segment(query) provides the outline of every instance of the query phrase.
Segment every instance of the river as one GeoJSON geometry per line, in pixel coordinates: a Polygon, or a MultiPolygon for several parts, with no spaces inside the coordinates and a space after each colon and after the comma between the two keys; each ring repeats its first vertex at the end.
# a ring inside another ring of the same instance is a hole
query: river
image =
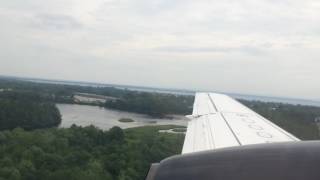
{"type": "Polygon", "coordinates": [[[159,119],[150,117],[146,115],[121,111],[113,110],[95,106],[82,105],[68,104],[56,104],[62,116],[62,121],[59,127],[67,128],[74,124],[80,126],[86,126],[93,125],[103,130],[107,130],[115,126],[118,126],[125,129],[126,128],[136,127],[150,125],[178,125],[187,126],[188,119],[183,116],[176,116],[172,119],[159,119]],[[129,118],[134,120],[134,122],[124,123],[117,121],[122,118],[129,118]]]}

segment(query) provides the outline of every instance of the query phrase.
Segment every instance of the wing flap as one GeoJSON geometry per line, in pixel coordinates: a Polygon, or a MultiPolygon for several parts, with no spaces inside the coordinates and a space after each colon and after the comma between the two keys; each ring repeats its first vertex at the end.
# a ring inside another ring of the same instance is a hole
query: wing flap
{"type": "Polygon", "coordinates": [[[236,137],[229,128],[227,124],[223,118],[220,114],[208,114],[210,115],[205,115],[197,118],[189,122],[182,153],[188,153],[219,148],[225,147],[236,146],[240,145],[236,137]]]}
{"type": "Polygon", "coordinates": [[[295,141],[296,139],[289,136],[273,126],[268,123],[263,119],[253,114],[226,113],[222,113],[223,116],[229,124],[232,129],[243,146],[244,145],[264,143],[280,142],[289,141],[295,141]]]}

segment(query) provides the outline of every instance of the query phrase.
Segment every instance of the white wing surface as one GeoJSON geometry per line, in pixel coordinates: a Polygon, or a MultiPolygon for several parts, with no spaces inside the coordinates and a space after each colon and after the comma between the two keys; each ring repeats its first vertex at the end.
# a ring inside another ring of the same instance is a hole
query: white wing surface
{"type": "Polygon", "coordinates": [[[194,107],[192,116],[189,116],[191,120],[188,125],[187,131],[183,148],[182,154],[215,149],[236,146],[254,144],[294,141],[298,141],[300,140],[260,115],[228,96],[214,93],[197,93],[195,97],[194,107]]]}

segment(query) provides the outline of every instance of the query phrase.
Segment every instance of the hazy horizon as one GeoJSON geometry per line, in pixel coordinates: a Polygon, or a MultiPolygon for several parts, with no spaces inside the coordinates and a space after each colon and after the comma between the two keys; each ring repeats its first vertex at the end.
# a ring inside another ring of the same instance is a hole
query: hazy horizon
{"type": "Polygon", "coordinates": [[[45,1],[29,0],[23,2],[13,0],[0,2],[0,22],[3,26],[0,30],[0,75],[62,80],[166,88],[203,90],[267,96],[320,100],[320,60],[320,2],[315,0],[284,0],[280,1],[270,0],[255,1],[251,0],[231,0],[227,1],[209,0],[192,1],[188,0],[89,0],[80,1],[72,0],[49,0],[45,1]]]}
{"type": "MultiPolygon", "coordinates": [[[[102,85],[116,87],[126,87],[135,89],[136,88],[141,89],[139,90],[146,89],[164,91],[179,92],[183,93],[195,92],[193,93],[200,92],[207,92],[222,93],[233,96],[235,98],[243,99],[242,98],[249,100],[251,99],[254,100],[259,100],[260,97],[261,99],[260,100],[268,102],[280,102],[292,104],[298,104],[302,102],[302,101],[315,102],[316,106],[320,106],[320,99],[312,99],[295,97],[287,96],[277,96],[258,94],[248,94],[233,92],[220,91],[216,91],[205,89],[191,89],[186,88],[182,89],[169,87],[162,87],[152,86],[142,85],[120,84],[114,84],[98,82],[82,81],[75,80],[57,79],[36,78],[32,77],[11,76],[1,75],[0,73],[0,77],[7,78],[19,79],[23,81],[31,81],[43,83],[55,83],[60,84],[58,83],[83,84],[87,84],[88,86],[93,85],[93,86],[98,85],[102,85]],[[292,100],[292,102],[286,101],[284,100],[292,100]],[[297,100],[296,102],[294,101],[297,100]]],[[[308,104],[302,103],[305,105],[311,105],[313,104],[308,104]]]]}

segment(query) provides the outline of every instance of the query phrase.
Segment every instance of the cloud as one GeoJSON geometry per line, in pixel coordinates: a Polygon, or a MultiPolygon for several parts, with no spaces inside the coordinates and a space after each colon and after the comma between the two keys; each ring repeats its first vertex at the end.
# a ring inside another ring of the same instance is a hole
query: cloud
{"type": "Polygon", "coordinates": [[[261,49],[256,47],[246,46],[241,46],[239,47],[162,47],[154,48],[155,51],[165,52],[174,53],[245,53],[251,55],[258,55],[267,54],[261,49]]]}
{"type": "Polygon", "coordinates": [[[134,0],[49,0],[45,1],[27,0],[22,3],[18,0],[0,1],[0,58],[0,72],[5,74],[48,78],[81,80],[111,83],[211,90],[268,95],[304,97],[319,99],[320,85],[318,81],[320,63],[319,59],[320,37],[320,3],[316,0],[260,0],[229,0],[225,1],[217,0],[134,0]]]}
{"type": "Polygon", "coordinates": [[[58,30],[60,31],[74,29],[79,29],[83,27],[83,25],[77,20],[71,16],[60,14],[36,14],[33,19],[33,21],[32,25],[35,27],[40,28],[46,30],[58,30]]]}

